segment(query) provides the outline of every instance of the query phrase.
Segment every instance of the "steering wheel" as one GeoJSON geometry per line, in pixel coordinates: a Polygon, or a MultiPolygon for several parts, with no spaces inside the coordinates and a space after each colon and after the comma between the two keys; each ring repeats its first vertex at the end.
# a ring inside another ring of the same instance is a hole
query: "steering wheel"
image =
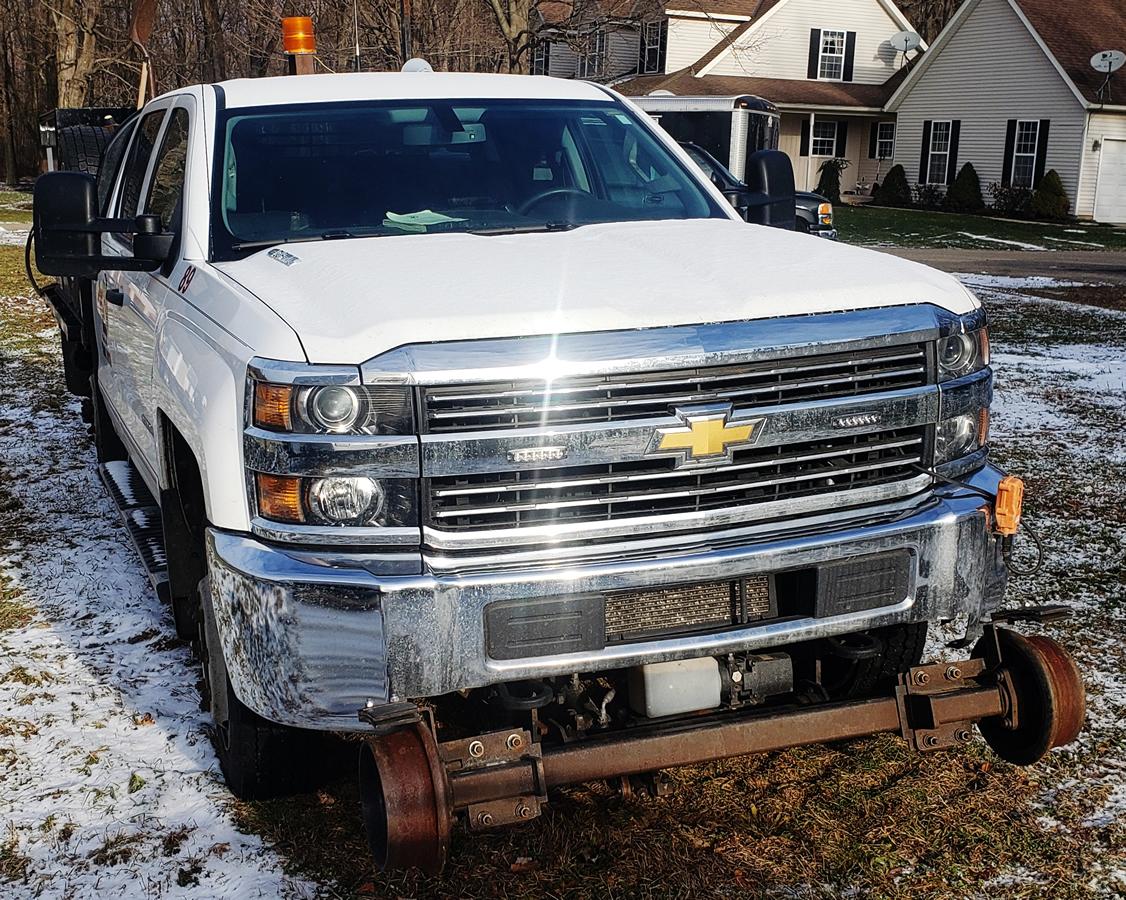
{"type": "Polygon", "coordinates": [[[522,203],[516,210],[517,214],[522,215],[526,215],[531,208],[546,200],[557,196],[572,195],[578,195],[584,197],[589,196],[586,192],[576,188],[553,188],[534,195],[522,203]]]}

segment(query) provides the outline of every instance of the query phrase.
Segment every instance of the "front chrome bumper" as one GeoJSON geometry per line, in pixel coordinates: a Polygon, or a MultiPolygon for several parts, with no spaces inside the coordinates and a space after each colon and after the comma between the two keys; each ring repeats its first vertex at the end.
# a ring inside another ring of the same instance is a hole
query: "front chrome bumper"
{"type": "MultiPolygon", "coordinates": [[[[356,715],[360,707],[431,696],[513,680],[619,668],[645,663],[769,647],[899,623],[961,619],[977,623],[998,605],[1004,588],[1004,572],[983,497],[954,487],[929,493],[896,517],[814,532],[791,531],[731,545],[717,539],[712,547],[640,559],[621,559],[561,568],[540,568],[461,575],[375,575],[366,554],[304,551],[267,545],[251,537],[211,529],[208,536],[214,611],[235,694],[248,706],[272,721],[317,729],[360,730],[356,715]],[[485,607],[498,600],[535,599],[742,577],[896,549],[910,549],[914,563],[907,594],[895,604],[857,613],[769,622],[716,633],[612,645],[600,650],[520,659],[491,660],[486,652],[485,607]]],[[[966,478],[978,488],[992,492],[1003,473],[989,465],[966,478]]]]}

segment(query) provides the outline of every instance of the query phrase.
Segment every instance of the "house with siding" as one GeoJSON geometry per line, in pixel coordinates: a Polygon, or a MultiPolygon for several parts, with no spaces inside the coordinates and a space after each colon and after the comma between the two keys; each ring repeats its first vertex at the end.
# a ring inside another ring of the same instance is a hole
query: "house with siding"
{"type": "Polygon", "coordinates": [[[543,0],[535,6],[534,14],[539,18],[530,66],[531,73],[611,83],[632,75],[663,71],[666,23],[661,3],[651,0],[543,0]]]}
{"type": "Polygon", "coordinates": [[[661,72],[636,74],[613,85],[628,96],[664,91],[680,95],[724,96],[753,94],[773,102],[781,112],[780,148],[792,159],[798,189],[813,189],[818,179],[818,169],[826,159],[845,158],[851,164],[842,177],[842,189],[862,191],[889,169],[897,141],[895,119],[884,108],[907,74],[908,56],[895,50],[889,41],[897,33],[914,29],[891,0],[670,0],[665,5],[661,72]]]}
{"type": "Polygon", "coordinates": [[[963,163],[972,162],[984,186],[992,183],[1034,189],[1046,170],[1056,169],[1068,193],[1074,215],[1106,222],[1126,223],[1126,68],[1108,79],[1089,64],[1093,54],[1109,49],[1126,50],[1126,3],[1122,0],[967,0],[887,102],[887,110],[898,117],[895,161],[903,165],[910,181],[947,186],[963,163]]]}

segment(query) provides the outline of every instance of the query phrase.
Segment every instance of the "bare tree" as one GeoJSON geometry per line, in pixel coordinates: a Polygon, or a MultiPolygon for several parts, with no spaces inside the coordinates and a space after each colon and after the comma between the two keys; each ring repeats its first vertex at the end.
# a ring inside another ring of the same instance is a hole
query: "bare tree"
{"type": "Polygon", "coordinates": [[[50,8],[56,35],[56,56],[58,104],[64,107],[78,107],[85,104],[90,77],[95,68],[97,43],[95,29],[100,7],[100,0],[55,0],[50,8]]]}
{"type": "Polygon", "coordinates": [[[507,49],[507,71],[517,73],[526,73],[528,69],[528,54],[534,35],[531,25],[531,15],[535,4],[534,0],[485,0],[495,19],[507,49]]]}

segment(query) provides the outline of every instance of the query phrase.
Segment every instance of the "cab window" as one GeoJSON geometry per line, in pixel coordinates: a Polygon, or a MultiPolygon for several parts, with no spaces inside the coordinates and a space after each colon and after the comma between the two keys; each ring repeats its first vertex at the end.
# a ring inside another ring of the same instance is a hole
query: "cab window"
{"type": "Polygon", "coordinates": [[[132,119],[118,129],[105,150],[97,175],[98,208],[103,215],[108,215],[110,195],[121,169],[121,163],[136,124],[136,119],[132,119]]]}
{"type": "Polygon", "coordinates": [[[185,173],[188,142],[188,112],[182,108],[174,108],[171,113],[154,166],[147,199],[142,212],[159,215],[163,231],[179,232],[181,201],[185,173]]]}
{"type": "Polygon", "coordinates": [[[124,172],[124,179],[120,190],[117,211],[118,217],[131,218],[137,214],[141,191],[149,160],[155,145],[165,110],[158,110],[147,114],[142,118],[134,139],[130,147],[124,172]]]}

